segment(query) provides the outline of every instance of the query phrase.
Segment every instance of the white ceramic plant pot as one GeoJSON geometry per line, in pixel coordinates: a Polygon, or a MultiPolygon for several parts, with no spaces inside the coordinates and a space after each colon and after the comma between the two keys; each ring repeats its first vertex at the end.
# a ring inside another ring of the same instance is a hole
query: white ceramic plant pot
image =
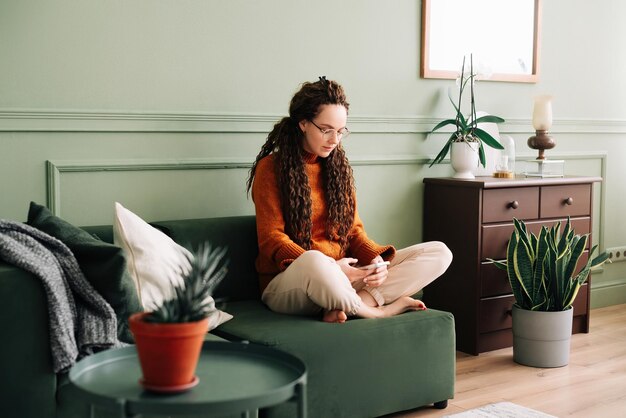
{"type": "Polygon", "coordinates": [[[472,171],[478,167],[479,159],[479,154],[478,152],[480,144],[479,142],[453,142],[451,145],[450,156],[451,164],[455,172],[452,178],[467,179],[475,179],[474,175],[472,171]]]}
{"type": "Polygon", "coordinates": [[[535,367],[561,367],[567,365],[569,361],[573,314],[573,308],[563,311],[551,312],[522,310],[513,305],[512,314],[513,348],[514,361],[520,364],[535,367]]]}

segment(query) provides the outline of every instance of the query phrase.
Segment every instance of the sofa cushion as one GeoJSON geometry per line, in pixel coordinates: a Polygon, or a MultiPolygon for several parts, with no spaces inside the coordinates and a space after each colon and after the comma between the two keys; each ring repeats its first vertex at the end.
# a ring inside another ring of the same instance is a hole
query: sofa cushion
{"type": "Polygon", "coordinates": [[[101,241],[83,230],[54,215],[45,207],[31,202],[27,223],[32,226],[58,239],[67,245],[75,256],[85,277],[112,307],[116,313],[119,340],[126,342],[134,342],[128,326],[128,317],[133,313],[142,311],[135,285],[127,271],[125,257],[122,249],[112,244],[101,241]]]}
{"type": "MultiPolygon", "coordinates": [[[[190,260],[194,258],[193,253],[178,244],[165,234],[147,223],[137,215],[116,202],[115,206],[114,239],[115,243],[124,249],[127,257],[129,271],[139,290],[140,300],[145,310],[152,310],[166,300],[173,296],[173,285],[178,285],[182,280],[182,276],[191,270],[190,260]]],[[[209,316],[209,330],[210,330],[231,319],[231,315],[218,309],[214,309],[209,316]]],[[[214,307],[214,301],[212,296],[208,296],[206,302],[214,307]]]]}
{"type": "Polygon", "coordinates": [[[188,249],[196,248],[199,244],[207,240],[213,245],[227,248],[226,257],[230,259],[229,270],[225,278],[215,291],[215,297],[230,300],[241,300],[260,299],[259,283],[254,263],[258,252],[258,246],[256,236],[256,222],[254,216],[240,216],[236,217],[228,217],[154,222],[150,224],[162,230],[175,241],[188,249]]]}
{"type": "MultiPolygon", "coordinates": [[[[272,312],[259,301],[228,302],[227,308],[235,318],[212,332],[229,340],[243,340],[280,349],[295,355],[307,363],[308,381],[308,394],[309,416],[322,417],[359,417],[378,416],[452,398],[454,393],[455,353],[454,319],[450,313],[429,309],[425,311],[409,312],[394,317],[378,319],[352,319],[343,324],[328,324],[315,317],[284,315],[272,312]]],[[[276,409],[275,416],[294,416],[289,406],[276,409]]]]}
{"type": "Polygon", "coordinates": [[[107,243],[113,244],[114,242],[113,233],[113,229],[112,225],[100,225],[98,226],[81,226],[80,228],[84,230],[97,239],[107,243]]]}
{"type": "Polygon", "coordinates": [[[150,310],[172,295],[173,285],[180,284],[183,274],[187,273],[191,268],[189,260],[192,256],[190,251],[179,245],[164,233],[151,226],[140,217],[117,202],[115,202],[115,212],[113,229],[114,243],[122,248],[126,255],[128,269],[138,289],[140,301],[145,310],[150,310]]]}

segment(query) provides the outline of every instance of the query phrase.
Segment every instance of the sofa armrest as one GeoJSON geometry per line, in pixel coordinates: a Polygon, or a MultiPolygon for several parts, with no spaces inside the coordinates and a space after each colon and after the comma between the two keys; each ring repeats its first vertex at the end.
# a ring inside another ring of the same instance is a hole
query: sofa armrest
{"type": "Polygon", "coordinates": [[[54,417],[56,413],[56,376],[52,369],[49,338],[47,302],[43,286],[38,278],[23,270],[0,261],[0,321],[3,331],[3,340],[0,346],[0,369],[2,373],[0,380],[0,417],[54,417]]]}

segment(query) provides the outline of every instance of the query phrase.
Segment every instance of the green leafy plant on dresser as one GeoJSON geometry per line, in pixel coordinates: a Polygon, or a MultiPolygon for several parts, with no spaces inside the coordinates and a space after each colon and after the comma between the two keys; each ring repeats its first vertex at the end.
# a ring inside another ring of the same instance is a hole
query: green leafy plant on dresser
{"type": "Polygon", "coordinates": [[[453,143],[462,143],[469,147],[473,143],[477,148],[480,164],[485,168],[486,161],[484,145],[500,150],[504,149],[501,143],[488,132],[478,127],[478,123],[502,123],[506,121],[503,118],[492,115],[477,116],[474,89],[474,85],[477,75],[474,71],[473,64],[473,59],[470,54],[470,59],[469,72],[466,72],[466,60],[464,56],[462,66],[460,77],[457,81],[459,89],[458,96],[458,104],[454,101],[450,92],[448,94],[449,99],[455,110],[455,119],[446,119],[440,122],[431,130],[431,134],[440,129],[450,125],[454,125],[454,130],[438,154],[433,160],[430,165],[441,163],[450,151],[453,143]],[[464,116],[462,110],[462,103],[463,93],[469,84],[470,93],[470,111],[468,116],[464,116]]]}

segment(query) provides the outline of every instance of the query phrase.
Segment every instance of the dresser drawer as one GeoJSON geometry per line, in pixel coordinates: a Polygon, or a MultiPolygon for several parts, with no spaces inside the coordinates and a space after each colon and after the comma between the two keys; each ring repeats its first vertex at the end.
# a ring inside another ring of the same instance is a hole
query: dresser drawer
{"type": "Polygon", "coordinates": [[[481,297],[487,297],[508,294],[512,292],[507,273],[507,271],[499,269],[494,264],[482,262],[480,275],[481,279],[481,297]]]}
{"type": "Polygon", "coordinates": [[[539,218],[539,187],[520,187],[518,188],[494,189],[488,189],[483,192],[483,204],[482,221],[483,223],[511,221],[514,217],[518,219],[535,219],[539,218]]]}
{"type": "Polygon", "coordinates": [[[592,188],[591,184],[582,184],[578,185],[552,186],[545,186],[541,187],[540,196],[541,200],[540,209],[540,217],[544,218],[584,216],[591,214],[591,192],[592,188]]]}
{"type": "MultiPolygon", "coordinates": [[[[481,255],[481,261],[490,258],[498,260],[505,259],[508,242],[514,229],[514,225],[512,223],[508,224],[494,225],[483,225],[481,228],[482,232],[481,255]]],[[[581,235],[591,232],[591,219],[588,217],[571,219],[572,226],[577,234],[581,235]]],[[[526,222],[526,226],[535,234],[539,233],[542,225],[550,227],[560,220],[556,220],[544,221],[526,222]]],[[[564,222],[566,219],[562,219],[564,222]]]]}
{"type": "Polygon", "coordinates": [[[573,310],[574,308],[573,316],[585,315],[588,310],[589,299],[588,301],[588,289],[589,283],[584,283],[580,288],[577,296],[573,304],[573,310]]]}
{"type": "Polygon", "coordinates": [[[480,310],[479,331],[480,333],[491,332],[499,330],[511,328],[512,325],[511,310],[515,300],[512,295],[480,299],[480,310]]]}
{"type": "MultiPolygon", "coordinates": [[[[511,310],[515,303],[515,299],[513,295],[502,296],[480,299],[480,311],[479,332],[484,333],[497,331],[512,328],[512,323],[511,310]]],[[[586,315],[587,311],[588,302],[587,282],[581,286],[577,296],[573,304],[574,316],[586,315]]]]}
{"type": "MultiPolygon", "coordinates": [[[[497,268],[494,264],[487,262],[483,262],[481,265],[481,270],[480,274],[481,280],[481,298],[501,295],[511,294],[511,289],[507,271],[497,268]]],[[[588,251],[585,251],[578,262],[575,272],[578,273],[586,263],[588,259],[588,251]]]]}

